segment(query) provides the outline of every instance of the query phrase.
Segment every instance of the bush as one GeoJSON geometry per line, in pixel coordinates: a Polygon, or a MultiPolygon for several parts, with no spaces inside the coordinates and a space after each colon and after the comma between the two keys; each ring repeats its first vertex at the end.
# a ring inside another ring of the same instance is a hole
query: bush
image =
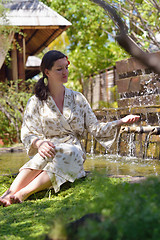
{"type": "Polygon", "coordinates": [[[11,81],[8,83],[0,83],[0,118],[1,125],[0,126],[0,139],[2,139],[5,145],[13,144],[13,142],[19,142],[20,140],[20,131],[23,117],[23,113],[28,100],[31,96],[33,91],[34,81],[30,80],[23,82],[20,80],[16,80],[18,81],[11,81]]]}

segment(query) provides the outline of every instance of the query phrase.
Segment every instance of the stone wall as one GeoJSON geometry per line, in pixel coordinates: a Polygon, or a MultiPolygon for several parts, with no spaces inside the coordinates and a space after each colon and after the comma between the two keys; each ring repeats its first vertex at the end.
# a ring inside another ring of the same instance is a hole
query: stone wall
{"type": "MultiPolygon", "coordinates": [[[[134,58],[131,58],[126,60],[120,61],[116,63],[117,78],[116,82],[118,89],[119,96],[118,103],[118,113],[119,117],[125,115],[132,113],[140,115],[141,121],[137,124],[140,126],[160,126],[160,75],[156,74],[149,69],[144,65],[134,58]]],[[[160,139],[159,135],[151,135],[148,133],[139,134],[131,133],[133,134],[122,133],[120,137],[119,144],[119,153],[122,155],[129,155],[141,157],[146,158],[153,158],[160,159],[160,139]],[[130,140],[132,136],[132,141],[130,140]]],[[[160,52],[155,53],[160,56],[160,52]]]]}
{"type": "MultiPolygon", "coordinates": [[[[150,133],[129,133],[123,132],[123,128],[122,126],[117,143],[113,147],[109,153],[114,154],[118,154],[124,156],[134,156],[142,158],[160,159],[160,136],[155,134],[150,136],[150,133]]],[[[133,107],[129,107],[114,109],[108,109],[96,110],[95,113],[97,117],[100,122],[104,122],[113,121],[121,118],[131,113],[140,115],[140,121],[132,126],[138,127],[145,126],[151,126],[160,127],[160,106],[156,106],[147,106],[146,108],[142,106],[133,107]]],[[[88,136],[89,141],[85,143],[87,147],[86,148],[87,152],[90,152],[93,147],[96,153],[105,153],[105,149],[93,138],[91,142],[91,138],[92,137],[88,136]]]]}
{"type": "MultiPolygon", "coordinates": [[[[160,75],[156,74],[149,69],[144,65],[134,58],[131,58],[126,60],[120,61],[116,63],[116,67],[117,77],[116,84],[118,88],[119,97],[118,102],[118,107],[135,106],[139,106],[146,105],[144,106],[153,105],[159,105],[160,101],[160,75]]],[[[155,53],[160,56],[160,52],[155,53]]]]}
{"type": "MultiPolygon", "coordinates": [[[[138,126],[160,126],[160,76],[154,73],[149,69],[134,58],[131,58],[126,60],[120,61],[116,63],[116,68],[114,74],[114,81],[117,86],[119,95],[118,102],[118,108],[114,108],[108,109],[109,108],[98,109],[98,103],[95,109],[95,113],[99,121],[110,121],[122,118],[128,114],[136,114],[140,115],[141,121],[135,125],[138,126]]],[[[116,146],[111,150],[111,153],[130,156],[134,156],[144,158],[160,159],[160,139],[159,135],[151,135],[148,133],[125,133],[121,132],[116,146]]],[[[95,153],[105,153],[105,149],[94,139],[87,135],[84,144],[88,153],[94,150],[95,153]]],[[[95,84],[95,88],[98,92],[98,93],[94,92],[94,100],[97,96],[97,102],[99,98],[99,90],[98,85],[95,84]]],[[[160,52],[155,53],[160,55],[160,52]]]]}

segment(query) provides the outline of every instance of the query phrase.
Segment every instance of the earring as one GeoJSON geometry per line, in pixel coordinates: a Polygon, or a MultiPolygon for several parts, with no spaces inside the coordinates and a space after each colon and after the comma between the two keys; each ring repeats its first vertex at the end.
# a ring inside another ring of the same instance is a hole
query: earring
{"type": "Polygon", "coordinates": [[[44,84],[47,88],[48,84],[48,80],[45,76],[44,80],[44,84]]]}

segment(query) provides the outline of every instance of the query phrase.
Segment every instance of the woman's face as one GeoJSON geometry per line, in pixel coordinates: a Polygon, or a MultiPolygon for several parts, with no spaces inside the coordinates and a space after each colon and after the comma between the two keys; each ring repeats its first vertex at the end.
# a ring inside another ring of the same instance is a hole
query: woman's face
{"type": "Polygon", "coordinates": [[[56,83],[62,83],[62,84],[67,82],[68,80],[68,61],[65,56],[64,58],[56,60],[53,66],[50,70],[46,69],[45,70],[45,74],[46,74],[48,78],[48,82],[50,83],[54,82],[54,83],[58,82],[56,83]]]}

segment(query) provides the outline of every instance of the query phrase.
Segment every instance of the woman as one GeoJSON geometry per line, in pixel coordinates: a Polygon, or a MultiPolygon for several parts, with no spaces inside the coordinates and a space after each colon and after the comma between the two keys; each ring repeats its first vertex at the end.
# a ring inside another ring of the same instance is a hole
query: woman
{"type": "Polygon", "coordinates": [[[73,182],[76,179],[85,176],[85,172],[83,168],[83,164],[85,159],[85,153],[81,145],[80,140],[85,130],[89,131],[105,148],[109,148],[115,140],[121,125],[127,123],[132,123],[138,120],[140,116],[134,115],[129,115],[119,120],[106,123],[99,123],[90,106],[84,96],[80,93],[66,88],[63,84],[67,82],[68,78],[68,68],[69,62],[66,56],[61,52],[52,50],[46,53],[42,59],[41,68],[43,76],[38,82],[35,88],[35,95],[29,99],[24,116],[24,119],[21,132],[21,137],[22,141],[25,146],[30,159],[19,171],[19,173],[8,190],[4,193],[0,199],[0,205],[7,206],[14,203],[20,203],[26,199],[32,194],[39,191],[52,187],[54,188],[55,192],[59,191],[62,184],[67,181],[73,182]]]}

